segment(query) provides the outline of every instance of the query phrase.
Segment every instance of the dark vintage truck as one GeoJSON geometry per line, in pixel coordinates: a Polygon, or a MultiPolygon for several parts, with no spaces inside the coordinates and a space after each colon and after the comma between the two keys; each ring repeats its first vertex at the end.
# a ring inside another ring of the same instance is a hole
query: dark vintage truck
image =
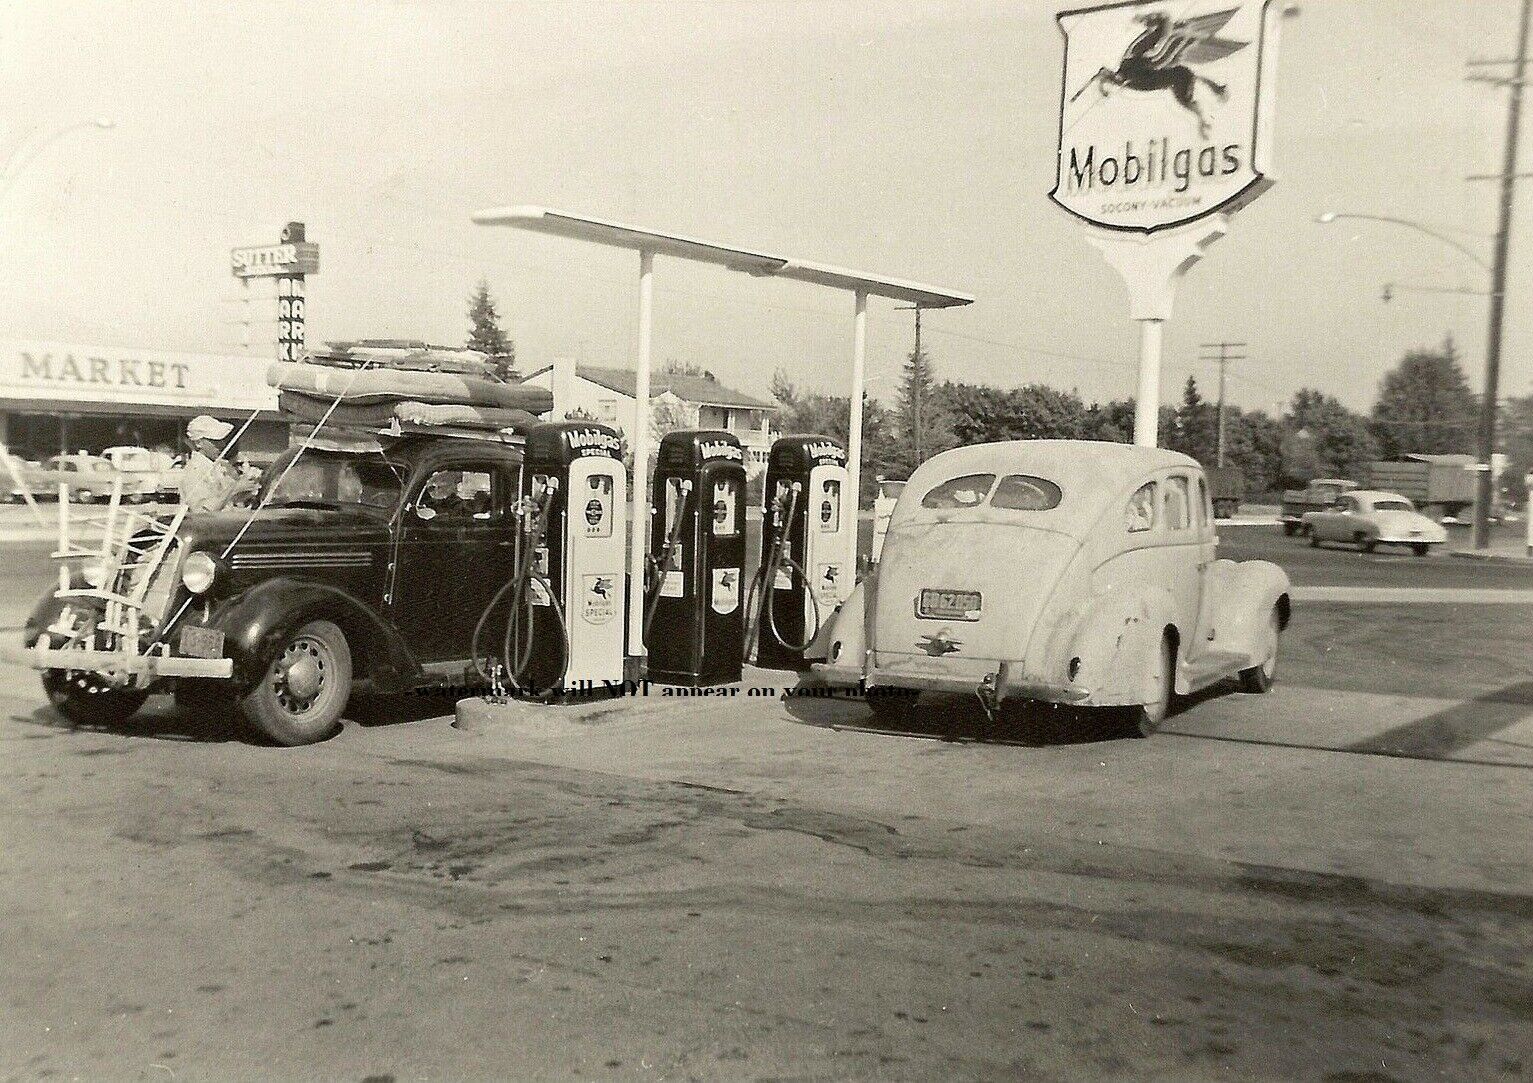
{"type": "Polygon", "coordinates": [[[1349,479],[1324,478],[1311,480],[1305,490],[1284,490],[1279,518],[1285,534],[1292,535],[1303,530],[1302,518],[1305,513],[1330,508],[1341,494],[1359,488],[1358,483],[1349,479]]]}
{"type": "Polygon", "coordinates": [[[110,536],[97,560],[69,569],[26,621],[23,658],[38,670],[52,706],[76,723],[106,725],[128,718],[153,692],[173,690],[182,705],[213,709],[235,705],[258,734],[281,745],[320,741],[337,729],[353,689],[387,692],[468,679],[474,670],[472,639],[481,614],[513,572],[520,535],[514,526],[523,460],[521,439],[412,436],[365,453],[290,448],[266,472],[257,508],[157,516],[134,512],[115,543],[110,536]]]}

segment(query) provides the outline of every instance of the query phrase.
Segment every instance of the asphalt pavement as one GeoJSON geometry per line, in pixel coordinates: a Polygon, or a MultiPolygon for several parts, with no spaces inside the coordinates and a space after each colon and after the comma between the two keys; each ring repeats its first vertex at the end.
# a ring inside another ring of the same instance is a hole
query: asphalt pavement
{"type": "MultiPolygon", "coordinates": [[[[791,674],[755,671],[749,687],[727,697],[648,696],[554,707],[522,705],[455,719],[453,701],[413,695],[364,702],[338,738],[303,750],[257,746],[227,717],[185,717],[163,700],[113,731],[71,729],[43,705],[33,674],[0,665],[0,953],[10,972],[0,992],[0,1079],[868,1078],[1291,1079],[1524,1079],[1533,1065],[1533,604],[1533,571],[1452,559],[1317,549],[1268,527],[1226,527],[1221,555],[1275,559],[1315,598],[1296,605],[1272,694],[1252,697],[1221,686],[1180,705],[1160,735],[1141,741],[1090,713],[1041,711],[996,728],[970,700],[931,697],[907,731],[877,732],[860,702],[802,694],[791,674]],[[1400,589],[1432,591],[1432,604],[1384,601],[1400,589]]],[[[6,547],[0,625],[13,630],[52,575],[44,547],[6,547]]]]}

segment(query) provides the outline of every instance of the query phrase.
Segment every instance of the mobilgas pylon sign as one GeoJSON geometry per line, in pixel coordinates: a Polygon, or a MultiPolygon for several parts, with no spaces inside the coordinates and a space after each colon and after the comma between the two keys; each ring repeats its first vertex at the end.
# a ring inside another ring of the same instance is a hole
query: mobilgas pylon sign
{"type": "Polygon", "coordinates": [[[1056,184],[1050,195],[1065,210],[1091,224],[1111,230],[1151,233],[1236,209],[1269,187],[1276,34],[1271,0],[1133,0],[1060,13],[1057,18],[1065,40],[1056,184]]]}

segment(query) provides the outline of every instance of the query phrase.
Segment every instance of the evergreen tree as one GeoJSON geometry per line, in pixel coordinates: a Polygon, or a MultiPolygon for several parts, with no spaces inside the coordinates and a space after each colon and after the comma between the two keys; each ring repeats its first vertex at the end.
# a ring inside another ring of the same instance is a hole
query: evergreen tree
{"type": "Polygon", "coordinates": [[[470,323],[470,333],[465,347],[488,354],[494,363],[496,374],[501,380],[509,382],[515,379],[515,345],[502,328],[497,307],[489,292],[487,280],[481,279],[469,299],[468,315],[470,323]]]}
{"type": "Polygon", "coordinates": [[[935,374],[929,355],[923,349],[913,349],[906,360],[899,396],[898,417],[900,434],[907,445],[906,457],[912,470],[927,458],[956,444],[952,425],[936,393],[935,374]]]}

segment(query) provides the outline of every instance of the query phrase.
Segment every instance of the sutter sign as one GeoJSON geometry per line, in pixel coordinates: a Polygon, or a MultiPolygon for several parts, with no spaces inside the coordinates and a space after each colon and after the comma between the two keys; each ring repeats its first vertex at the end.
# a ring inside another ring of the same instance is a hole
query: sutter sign
{"type": "Polygon", "coordinates": [[[1063,12],[1057,16],[1065,41],[1056,184],[1050,197],[1067,211],[1093,225],[1111,230],[1151,233],[1236,209],[1269,187],[1272,69],[1275,50],[1268,48],[1272,0],[1135,0],[1063,12]]]}

